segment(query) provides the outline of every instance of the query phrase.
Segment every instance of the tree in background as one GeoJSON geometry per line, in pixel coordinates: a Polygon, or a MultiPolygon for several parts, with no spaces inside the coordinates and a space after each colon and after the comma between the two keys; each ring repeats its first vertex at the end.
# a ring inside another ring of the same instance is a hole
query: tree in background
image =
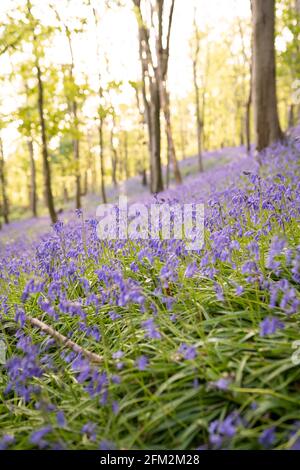
{"type": "Polygon", "coordinates": [[[167,187],[169,182],[169,167],[172,162],[175,179],[178,184],[182,181],[180,170],[177,160],[172,128],[170,105],[170,98],[167,86],[168,69],[171,32],[175,2],[175,0],[172,0],[170,6],[168,13],[165,10],[165,4],[164,0],[156,0],[154,4],[150,1],[146,3],[146,7],[150,8],[150,26],[148,26],[142,12],[141,0],[133,0],[139,29],[139,41],[140,45],[139,49],[142,68],[143,90],[144,103],[146,119],[148,126],[150,148],[151,176],[151,188],[152,192],[157,192],[163,189],[160,148],[160,110],[162,109],[164,115],[168,152],[167,177],[167,187]],[[155,44],[155,53],[151,47],[151,38],[155,44]],[[147,87],[149,91],[150,101],[147,97],[147,87]]]}
{"type": "MultiPolygon", "coordinates": [[[[156,33],[156,43],[157,65],[156,69],[158,85],[159,89],[162,108],[165,119],[165,124],[168,148],[168,169],[171,162],[173,165],[173,169],[176,182],[180,184],[182,181],[181,175],[177,160],[172,130],[170,106],[170,98],[167,86],[168,69],[170,49],[170,42],[175,0],[171,0],[171,4],[168,13],[165,13],[165,0],[156,0],[155,9],[158,27],[156,33]],[[165,25],[166,33],[164,33],[163,23],[167,24],[165,25]]],[[[152,24],[156,24],[155,23],[152,19],[152,24]]]]}
{"type": "MultiPolygon", "coordinates": [[[[200,48],[201,40],[203,37],[197,24],[196,15],[196,8],[194,9],[193,24],[193,37],[191,42],[192,54],[193,78],[193,82],[195,98],[196,123],[197,137],[198,161],[198,167],[200,172],[203,172],[202,144],[202,135],[204,127],[204,105],[206,88],[204,85],[202,88],[202,111],[201,109],[200,96],[199,73],[200,66],[199,61],[200,48]]],[[[206,55],[209,57],[209,54],[206,55]]]]}
{"type": "MultiPolygon", "coordinates": [[[[128,2],[85,0],[79,9],[70,10],[76,0],[33,0],[29,1],[31,17],[26,6],[28,0],[19,0],[8,6],[4,14],[0,35],[1,92],[0,97],[1,112],[4,116],[2,138],[5,155],[5,189],[9,204],[10,218],[16,218],[30,207],[31,214],[43,213],[40,194],[49,184],[48,174],[49,170],[53,206],[63,203],[66,208],[75,202],[77,207],[84,203],[82,196],[100,192],[104,201],[110,183],[117,188],[125,177],[139,175],[141,183],[146,184],[149,169],[151,192],[159,192],[163,187],[162,162],[167,165],[166,182],[168,187],[172,166],[172,147],[181,158],[228,146],[247,145],[248,150],[255,133],[250,127],[251,115],[251,26],[250,16],[233,17],[221,26],[216,23],[208,27],[201,11],[189,24],[191,66],[184,73],[185,78],[177,92],[173,90],[175,99],[170,103],[168,78],[169,70],[169,50],[172,43],[171,30],[177,10],[173,0],[134,0],[128,2]],[[125,7],[129,22],[132,3],[138,20],[139,38],[139,56],[137,61],[142,69],[142,77],[127,65],[134,56],[115,63],[110,47],[119,37],[110,36],[107,26],[125,7]],[[91,53],[85,59],[83,47],[91,38],[92,34],[91,53]],[[63,19],[58,23],[52,4],[63,19]],[[164,107],[164,96],[167,96],[167,114],[164,107]],[[93,6],[97,12],[96,25],[93,13],[93,6]],[[94,53],[94,65],[88,61],[94,53]],[[161,133],[161,125],[165,126],[165,133],[161,133]]],[[[277,18],[278,24],[276,40],[277,48],[278,111],[283,127],[296,125],[299,110],[295,91],[299,78],[299,0],[277,0],[277,18]]],[[[181,166],[185,175],[202,168],[199,160],[181,166]]],[[[270,89],[270,79],[264,80],[265,92],[270,89]]],[[[208,168],[212,161],[206,160],[208,168]]]]}
{"type": "Polygon", "coordinates": [[[20,64],[19,73],[23,80],[24,86],[25,101],[23,105],[18,108],[15,116],[18,120],[19,124],[18,128],[21,135],[24,136],[28,150],[30,174],[30,186],[29,195],[30,199],[29,203],[33,217],[37,217],[37,193],[36,170],[36,164],[34,154],[34,138],[37,134],[38,130],[38,112],[35,101],[36,91],[35,87],[31,89],[28,82],[33,69],[27,66],[30,64],[20,64]]]}
{"type": "Polygon", "coordinates": [[[97,10],[94,7],[92,8],[96,31],[96,53],[97,57],[98,77],[98,97],[99,101],[98,110],[98,124],[99,146],[100,163],[101,179],[101,192],[103,204],[107,202],[106,190],[105,177],[105,171],[104,148],[104,127],[105,121],[110,111],[105,107],[104,90],[102,81],[101,66],[101,60],[99,32],[99,18],[97,10]]]}
{"type": "MultiPolygon", "coordinates": [[[[51,168],[49,159],[48,144],[46,126],[46,121],[44,111],[44,86],[42,76],[42,71],[41,60],[44,56],[44,52],[42,44],[42,38],[46,32],[32,13],[32,8],[30,0],[27,0],[27,14],[26,16],[30,26],[29,30],[31,33],[28,39],[29,39],[32,45],[36,71],[36,76],[38,87],[38,109],[39,115],[42,146],[43,173],[44,177],[44,192],[46,203],[52,223],[57,222],[57,216],[54,205],[54,200],[52,190],[51,168]]],[[[46,28],[49,35],[50,29],[46,28]]]]}
{"type": "Polygon", "coordinates": [[[142,105],[143,83],[139,82],[130,81],[130,85],[131,85],[135,92],[136,103],[139,114],[139,122],[141,125],[138,132],[138,140],[140,144],[140,148],[142,149],[142,156],[139,160],[137,165],[138,171],[142,176],[142,185],[146,187],[147,185],[147,175],[146,162],[146,158],[144,150],[145,143],[145,129],[144,129],[147,124],[145,118],[145,114],[142,105]]]}
{"type": "Polygon", "coordinates": [[[285,102],[284,104],[287,115],[287,124],[289,128],[294,126],[300,119],[300,107],[294,99],[293,101],[293,96],[290,92],[291,86],[295,90],[299,89],[300,79],[300,45],[299,41],[300,31],[300,2],[297,0],[282,0],[279,5],[281,7],[279,19],[280,30],[284,30],[288,39],[283,50],[279,51],[278,64],[278,74],[285,89],[285,102]]]}
{"type": "Polygon", "coordinates": [[[274,142],[282,138],[282,134],[279,121],[277,105],[276,86],[275,44],[275,0],[252,0],[253,20],[253,89],[254,109],[255,123],[256,145],[258,151],[262,150],[274,142]]]}
{"type": "Polygon", "coordinates": [[[1,201],[0,206],[4,222],[7,224],[9,223],[9,206],[7,192],[6,171],[6,167],[5,163],[4,154],[3,144],[1,136],[0,137],[0,197],[1,201]]]}
{"type": "Polygon", "coordinates": [[[85,19],[76,18],[76,19],[80,26],[71,28],[61,17],[57,9],[51,6],[52,7],[65,35],[68,44],[70,59],[70,63],[68,68],[68,74],[64,76],[64,87],[69,110],[72,117],[72,127],[71,131],[73,135],[73,148],[74,162],[75,184],[75,205],[76,209],[81,209],[81,185],[80,162],[80,135],[78,111],[78,99],[82,93],[76,82],[74,74],[75,64],[73,41],[74,35],[82,32],[82,28],[85,23],[85,19]]]}
{"type": "Polygon", "coordinates": [[[142,90],[144,106],[145,121],[147,122],[149,151],[150,155],[150,188],[152,193],[160,192],[164,189],[162,172],[161,157],[161,138],[160,111],[161,107],[159,85],[157,79],[157,68],[154,64],[150,47],[150,32],[143,18],[141,7],[141,0],[133,0],[138,26],[139,34],[139,54],[142,72],[142,90]]]}

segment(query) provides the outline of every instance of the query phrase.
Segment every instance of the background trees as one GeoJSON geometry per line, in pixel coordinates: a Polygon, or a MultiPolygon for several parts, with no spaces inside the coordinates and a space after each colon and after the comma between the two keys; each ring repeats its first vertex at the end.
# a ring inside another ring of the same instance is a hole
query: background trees
{"type": "Polygon", "coordinates": [[[2,20],[0,27],[0,57],[1,83],[0,100],[3,178],[1,183],[2,219],[16,218],[25,213],[35,216],[48,212],[53,222],[57,219],[56,208],[79,208],[87,203],[90,193],[99,194],[104,202],[115,196],[128,176],[136,176],[140,190],[144,184],[154,193],[180,182],[186,170],[177,161],[193,155],[198,155],[198,163],[188,171],[203,171],[202,152],[222,147],[244,145],[250,152],[250,143],[256,142],[259,150],[281,136],[279,118],[283,129],[297,123],[300,108],[293,98],[299,77],[299,2],[295,0],[253,1],[253,25],[251,19],[250,1],[227,0],[237,9],[224,8],[225,19],[206,2],[199,0],[187,3],[180,0],[133,0],[129,3],[110,0],[101,3],[89,0],[76,7],[74,0],[18,0],[12,2],[4,1],[2,20]],[[275,58],[277,73],[277,107],[275,83],[275,58]],[[252,32],[253,36],[253,62],[251,56],[252,32]],[[251,125],[254,114],[256,125],[251,125]],[[209,10],[213,16],[207,19],[209,10]]]}
{"type": "Polygon", "coordinates": [[[275,0],[252,0],[253,18],[253,90],[256,140],[257,150],[262,150],[272,143],[281,138],[282,134],[280,127],[277,106],[276,83],[275,46],[274,42],[275,36],[275,0]]]}

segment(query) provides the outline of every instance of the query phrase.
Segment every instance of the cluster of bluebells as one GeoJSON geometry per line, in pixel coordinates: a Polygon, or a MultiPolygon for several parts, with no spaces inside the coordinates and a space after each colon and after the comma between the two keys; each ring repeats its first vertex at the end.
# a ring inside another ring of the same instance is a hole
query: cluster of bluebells
{"type": "MultiPolygon", "coordinates": [[[[97,221],[92,217],[86,219],[81,212],[67,222],[58,221],[50,232],[37,235],[36,240],[30,242],[20,238],[6,244],[0,255],[0,279],[3,285],[21,289],[19,305],[9,305],[7,290],[0,291],[0,318],[14,318],[18,328],[16,336],[15,354],[8,358],[6,394],[15,393],[27,403],[40,394],[35,379],[42,378],[44,373],[53,369],[53,356],[46,351],[45,335],[41,332],[41,342],[34,342],[26,333],[26,312],[34,305],[36,315],[54,328],[60,329],[65,319],[71,320],[72,330],[62,332],[69,338],[76,336],[90,345],[102,347],[105,324],[120,325],[127,320],[129,310],[138,313],[139,322],[136,327],[146,340],[159,343],[168,332],[161,330],[159,310],[166,312],[172,322],[177,322],[173,311],[177,301],[177,295],[188,281],[195,289],[204,282],[213,289],[216,303],[226,303],[228,295],[241,296],[255,292],[268,311],[257,326],[257,336],[266,337],[283,332],[286,324],[300,309],[299,285],[300,279],[300,245],[295,244],[295,231],[300,218],[299,144],[292,142],[288,148],[279,145],[266,151],[260,168],[251,157],[237,158],[230,164],[190,179],[185,185],[166,191],[163,196],[156,196],[155,201],[174,203],[206,203],[205,226],[207,240],[203,249],[193,252],[188,251],[183,240],[140,240],[134,244],[125,240],[99,241],[96,234],[97,221]],[[225,279],[221,274],[224,267],[232,274],[225,279]]],[[[96,367],[85,357],[64,349],[60,355],[86,393],[101,405],[108,403],[110,384],[118,385],[119,376],[111,376],[101,367],[96,367]]],[[[237,428],[243,424],[238,414],[234,411],[222,420],[213,420],[208,429],[210,446],[219,447],[235,436],[237,428]]],[[[198,358],[197,348],[188,342],[177,341],[176,354],[187,367],[198,358]]],[[[51,429],[47,426],[31,435],[31,444],[43,447],[51,429]]],[[[151,360],[147,355],[134,356],[134,367],[141,372],[151,370],[151,360]]],[[[92,441],[96,439],[94,423],[86,423],[80,431],[92,441]]],[[[112,359],[117,370],[123,370],[123,351],[112,352],[112,359]]],[[[214,381],[214,388],[220,391],[227,391],[231,380],[221,379],[214,381]]],[[[261,444],[272,443],[274,430],[270,429],[261,436],[261,444]]],[[[58,421],[62,427],[65,422],[64,414],[58,414],[58,421]]],[[[113,412],[117,415],[118,405],[114,399],[112,403],[113,412]]],[[[1,446],[8,446],[12,442],[7,436],[1,446]]],[[[154,200],[150,197],[144,201],[151,204],[154,200]]],[[[54,342],[47,342],[50,350],[54,342]]]]}

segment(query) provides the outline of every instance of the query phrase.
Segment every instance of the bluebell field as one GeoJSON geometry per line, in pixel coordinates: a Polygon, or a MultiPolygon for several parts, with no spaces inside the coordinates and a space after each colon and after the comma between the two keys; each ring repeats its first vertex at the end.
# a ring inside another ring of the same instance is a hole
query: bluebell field
{"type": "MultiPolygon", "coordinates": [[[[96,234],[97,221],[91,215],[79,213],[66,222],[59,221],[51,230],[41,229],[28,235],[28,224],[20,222],[13,240],[4,237],[0,243],[0,310],[1,314],[0,347],[0,449],[300,449],[300,363],[297,359],[297,342],[300,338],[300,230],[300,144],[294,136],[285,142],[268,149],[258,158],[244,155],[203,174],[190,176],[184,185],[159,194],[155,200],[172,203],[205,202],[205,244],[201,251],[188,251],[183,240],[100,241],[96,234]],[[40,320],[52,330],[44,330],[34,319],[40,320]]],[[[143,197],[149,205],[154,199],[143,197]]]]}

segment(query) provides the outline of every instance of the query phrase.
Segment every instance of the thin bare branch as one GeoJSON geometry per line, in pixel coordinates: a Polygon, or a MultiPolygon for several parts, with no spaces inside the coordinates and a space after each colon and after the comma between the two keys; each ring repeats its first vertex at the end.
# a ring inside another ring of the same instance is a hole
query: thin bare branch
{"type": "Polygon", "coordinates": [[[92,362],[98,363],[102,363],[103,359],[102,357],[85,349],[63,335],[50,326],[38,319],[27,315],[26,318],[29,323],[53,338],[62,346],[70,349],[74,351],[75,353],[84,355],[86,357],[92,362]]]}

